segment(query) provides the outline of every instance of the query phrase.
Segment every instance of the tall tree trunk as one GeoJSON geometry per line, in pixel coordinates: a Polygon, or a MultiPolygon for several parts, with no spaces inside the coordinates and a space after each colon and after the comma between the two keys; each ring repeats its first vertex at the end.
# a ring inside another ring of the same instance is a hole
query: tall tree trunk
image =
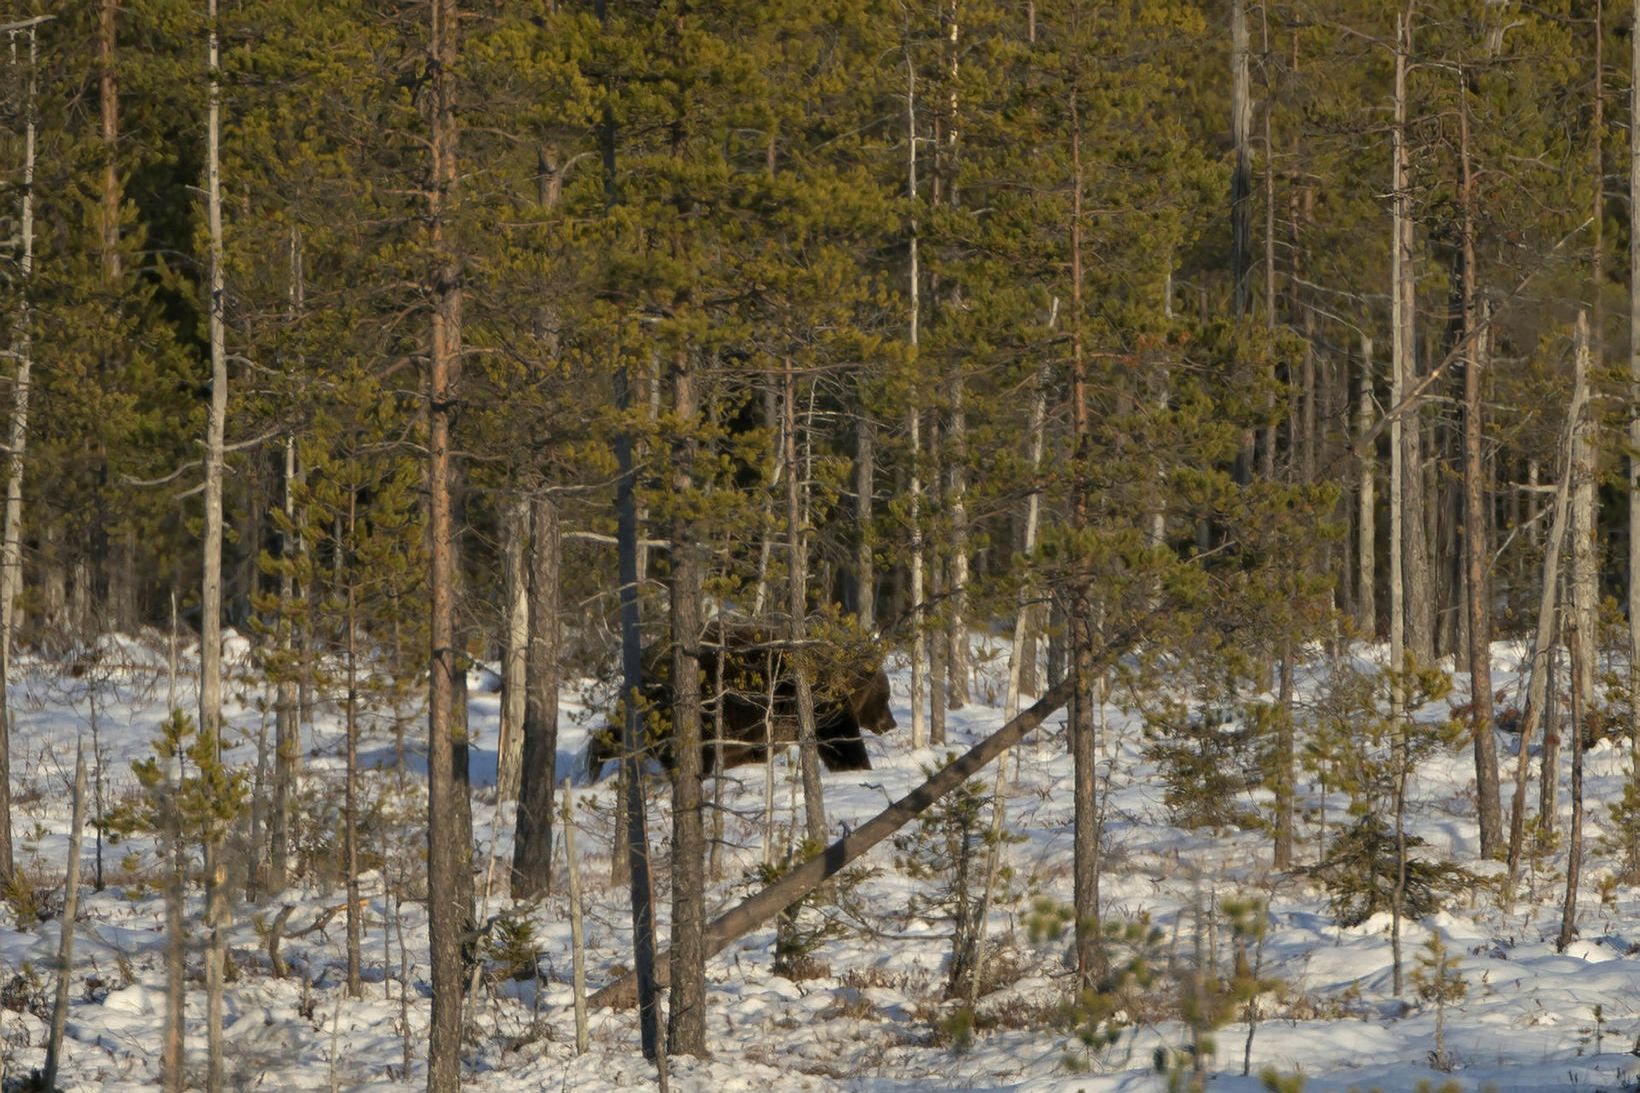
{"type": "MultiPolygon", "coordinates": [[[[1574,386],[1560,443],[1561,470],[1554,496],[1551,525],[1545,545],[1536,630],[1533,643],[1526,705],[1521,722],[1510,824],[1508,862],[1511,885],[1518,873],[1524,842],[1524,821],[1529,751],[1532,739],[1544,717],[1550,685],[1550,654],[1553,641],[1561,555],[1569,521],[1570,499],[1577,462],[1575,454],[1588,399],[1585,354],[1574,355],[1574,386]]],[[[1544,762],[1546,768],[1554,766],[1546,735],[1544,762]]]]}
{"type": "Polygon", "coordinates": [[[557,502],[539,491],[529,502],[531,541],[528,578],[529,607],[520,789],[514,843],[511,889],[514,899],[543,895],[549,891],[552,850],[553,788],[555,784],[558,718],[559,596],[559,538],[557,502]]]}
{"type": "MultiPolygon", "coordinates": [[[[1556,945],[1557,951],[1564,953],[1576,934],[1577,903],[1583,860],[1583,773],[1585,720],[1589,709],[1584,703],[1584,694],[1574,685],[1571,696],[1571,716],[1572,760],[1571,779],[1572,813],[1562,919],[1556,945]]],[[[1584,673],[1584,661],[1591,656],[1583,634],[1575,624],[1566,631],[1573,679],[1581,678],[1584,673]]]]}
{"type": "MultiPolygon", "coordinates": [[[[947,666],[949,659],[949,630],[942,625],[931,629],[929,649],[929,745],[935,748],[943,748],[946,742],[947,688],[947,666]]],[[[928,432],[928,457],[931,511],[942,512],[944,477],[943,471],[944,457],[943,431],[938,412],[930,413],[930,426],[928,432]]],[[[930,602],[941,605],[946,602],[948,553],[938,545],[944,537],[945,526],[935,524],[931,538],[937,546],[928,555],[929,576],[928,595],[930,602]]]]}
{"type": "Polygon", "coordinates": [[[458,121],[455,88],[458,55],[459,12],[456,0],[431,0],[428,101],[432,181],[427,191],[430,258],[427,289],[431,307],[428,400],[428,467],[431,607],[428,762],[428,846],[429,930],[432,1000],[428,1048],[428,1093],[455,1093],[460,1084],[460,1052],[463,997],[463,929],[472,912],[463,899],[462,874],[471,848],[461,842],[455,763],[458,676],[464,676],[456,643],[454,589],[456,578],[452,502],[456,472],[452,452],[451,423],[461,367],[463,300],[461,265],[446,223],[457,182],[458,121]]]}
{"type": "Polygon", "coordinates": [[[81,865],[81,856],[87,788],[83,740],[77,743],[70,835],[58,953],[58,976],[45,1064],[41,1084],[45,1090],[55,1090],[69,1006],[75,930],[77,916],[81,865]]]}
{"type": "Polygon", "coordinates": [[[1251,115],[1249,40],[1244,0],[1231,0],[1231,115],[1234,158],[1231,180],[1231,191],[1233,308],[1236,318],[1244,318],[1250,311],[1252,257],[1251,250],[1251,115]]]}
{"type": "MultiPolygon", "coordinates": [[[[1630,334],[1628,439],[1630,452],[1628,462],[1628,581],[1627,598],[1630,641],[1631,778],[1640,780],[1640,232],[1631,228],[1629,235],[1630,276],[1629,323],[1630,334]]],[[[1630,156],[1630,209],[1640,208],[1640,125],[1632,120],[1640,117],[1640,33],[1631,32],[1631,124],[1629,128],[1630,156]]],[[[1635,0],[1632,26],[1640,29],[1640,0],[1635,0]]]]}
{"type": "MultiPolygon", "coordinates": [[[[1376,552],[1376,454],[1371,448],[1359,454],[1360,466],[1358,483],[1356,620],[1359,631],[1370,640],[1376,637],[1376,616],[1377,606],[1375,582],[1376,552]]],[[[1357,435],[1364,437],[1373,426],[1373,338],[1364,331],[1360,336],[1361,366],[1358,378],[1356,420],[1357,435]]]]}
{"type": "Polygon", "coordinates": [[[1478,272],[1475,250],[1474,181],[1470,157],[1467,86],[1459,88],[1462,101],[1459,144],[1462,212],[1462,260],[1461,291],[1464,382],[1464,579],[1467,593],[1468,651],[1471,680],[1471,733],[1476,768],[1480,849],[1483,857],[1496,857],[1503,848],[1499,778],[1493,723],[1490,650],[1490,588],[1484,486],[1482,395],[1483,339],[1476,291],[1478,272]]]}
{"type": "Polygon", "coordinates": [[[856,590],[856,615],[861,627],[869,633],[876,629],[876,575],[872,526],[875,481],[875,429],[865,402],[862,398],[855,421],[856,443],[856,516],[857,532],[855,576],[856,590]]]}
{"type": "MultiPolygon", "coordinates": [[[[928,730],[924,709],[927,666],[927,642],[924,621],[924,576],[925,554],[922,524],[921,436],[919,384],[914,381],[910,390],[908,416],[909,476],[907,516],[910,534],[909,580],[910,596],[908,612],[912,625],[911,747],[915,750],[928,746],[928,730]]],[[[914,373],[921,367],[917,355],[920,338],[920,282],[918,225],[914,211],[908,246],[908,343],[911,349],[911,366],[914,373]]],[[[906,96],[907,130],[908,194],[914,210],[918,197],[916,95],[916,71],[908,42],[904,51],[908,78],[906,96]]]]}
{"type": "MultiPolygon", "coordinates": [[[[221,648],[224,438],[227,403],[227,368],[225,355],[222,212],[219,160],[219,72],[216,0],[207,0],[208,48],[208,85],[206,190],[209,243],[209,348],[211,371],[211,391],[208,411],[204,492],[204,532],[201,636],[200,731],[221,754],[221,648]]],[[[208,1060],[206,1089],[221,1090],[224,1078],[223,1007],[223,979],[225,971],[225,932],[228,927],[225,878],[219,842],[213,838],[206,847],[206,863],[208,947],[206,961],[208,1060]]]]}
{"type": "Polygon", "coordinates": [[[296,623],[287,615],[294,610],[295,582],[290,568],[299,550],[299,536],[295,531],[295,509],[292,489],[295,482],[295,442],[293,436],[286,436],[284,444],[283,502],[286,531],[281,536],[282,569],[280,579],[280,594],[287,616],[281,623],[280,644],[285,660],[284,671],[277,685],[275,719],[275,757],[269,843],[269,889],[273,895],[283,891],[288,881],[290,839],[297,767],[300,761],[299,702],[294,634],[296,623]]]}
{"type": "MultiPolygon", "coordinates": [[[[1091,985],[1102,967],[1099,895],[1100,837],[1097,801],[1097,755],[1094,716],[1095,676],[1092,663],[1095,635],[1094,606],[1088,573],[1073,575],[1068,624],[1075,687],[1070,700],[1068,734],[1073,763],[1074,809],[1073,890],[1077,976],[1084,986],[1091,985]]],[[[1089,525],[1086,488],[1081,487],[1090,471],[1090,429],[1083,322],[1083,191],[1085,183],[1082,164],[1080,103],[1073,94],[1070,104],[1072,177],[1072,201],[1070,233],[1071,297],[1071,404],[1075,497],[1072,519],[1076,532],[1085,532],[1089,525]]],[[[1083,557],[1074,561],[1085,566],[1091,560],[1083,557]]]]}
{"type": "Polygon", "coordinates": [[[28,26],[28,66],[25,82],[25,130],[23,181],[19,217],[21,250],[19,268],[18,313],[15,320],[13,349],[16,360],[7,459],[3,530],[0,534],[0,882],[10,883],[14,868],[11,814],[10,769],[10,702],[8,694],[22,580],[21,538],[22,524],[22,491],[31,385],[33,313],[32,292],[34,237],[33,187],[35,175],[37,23],[28,26]]]}
{"type": "Polygon", "coordinates": [[[529,583],[526,558],[530,518],[530,501],[520,496],[508,502],[502,513],[502,552],[505,606],[501,712],[497,764],[497,792],[499,801],[518,800],[520,793],[520,778],[523,749],[523,724],[525,716],[526,667],[529,636],[529,583]]]}
{"type": "MultiPolygon", "coordinates": [[[[1044,449],[1047,390],[1049,379],[1046,365],[1040,365],[1035,376],[1029,422],[1029,454],[1032,488],[1027,498],[1021,549],[1026,562],[1025,574],[1030,574],[1030,559],[1036,548],[1042,494],[1035,481],[1040,470],[1044,449]]],[[[1022,582],[1017,599],[1013,638],[1010,651],[1008,688],[1005,700],[1005,718],[1011,720],[1018,710],[1021,693],[1024,689],[1025,661],[1027,657],[1034,659],[1034,646],[1027,647],[1027,628],[1032,607],[1032,585],[1028,579],[1022,582]]]]}
{"type": "Polygon", "coordinates": [[[796,451],[796,383],[793,362],[788,357],[784,366],[784,456],[786,478],[788,537],[788,638],[790,645],[785,667],[794,677],[797,698],[799,763],[804,799],[805,829],[807,837],[817,845],[824,842],[826,829],[813,698],[808,671],[803,662],[807,606],[806,576],[807,550],[803,528],[799,483],[800,473],[796,451]]]}
{"type": "MultiPolygon", "coordinates": [[[[1426,532],[1420,414],[1416,403],[1396,420],[1400,453],[1400,571],[1391,578],[1400,584],[1404,647],[1423,663],[1433,660],[1433,593],[1426,532]]],[[[1393,267],[1393,364],[1401,392],[1412,392],[1417,381],[1413,224],[1409,213],[1410,173],[1407,140],[1407,73],[1412,46],[1410,11],[1399,16],[1395,68],[1392,199],[1394,214],[1393,267]]]]}
{"type": "Polygon", "coordinates": [[[362,998],[361,953],[363,908],[360,900],[358,835],[360,823],[358,804],[358,752],[359,734],[358,711],[358,609],[356,581],[357,492],[357,487],[350,490],[348,500],[346,552],[350,554],[345,593],[345,623],[344,650],[346,691],[345,700],[344,837],[343,844],[347,902],[346,919],[346,993],[353,998],[362,998]]]}
{"type": "Polygon", "coordinates": [[[672,925],[670,952],[670,1006],[667,1039],[669,1053],[706,1057],[706,992],[703,936],[705,925],[705,855],[702,788],[702,750],[701,652],[704,562],[699,544],[701,533],[687,513],[697,485],[694,479],[697,445],[693,433],[700,408],[697,381],[688,349],[678,354],[672,378],[674,410],[679,431],[673,445],[671,488],[683,504],[672,522],[672,562],[671,583],[673,770],[672,925]]]}
{"type": "MultiPolygon", "coordinates": [[[[1598,440],[1595,414],[1584,415],[1575,439],[1571,502],[1571,566],[1569,587],[1572,627],[1585,644],[1585,655],[1574,662],[1571,683],[1583,711],[1593,710],[1595,699],[1595,671],[1598,647],[1598,515],[1596,505],[1598,440]]],[[[1580,315],[1578,330],[1578,367],[1587,377],[1594,365],[1591,336],[1580,315]]],[[[1549,788],[1553,781],[1545,778],[1545,802],[1552,802],[1549,788]]],[[[1546,756],[1545,769],[1550,765],[1546,756]]]]}
{"type": "MultiPolygon", "coordinates": [[[[946,435],[946,508],[950,521],[949,552],[945,591],[950,602],[947,641],[945,703],[948,710],[962,709],[970,700],[970,665],[967,610],[970,538],[966,494],[967,425],[963,360],[957,357],[948,377],[949,414],[946,435]]],[[[959,102],[959,0],[949,0],[945,13],[946,69],[948,96],[944,149],[945,200],[949,210],[958,208],[959,102]]],[[[962,307],[958,285],[953,280],[947,303],[953,313],[962,307]]]]}

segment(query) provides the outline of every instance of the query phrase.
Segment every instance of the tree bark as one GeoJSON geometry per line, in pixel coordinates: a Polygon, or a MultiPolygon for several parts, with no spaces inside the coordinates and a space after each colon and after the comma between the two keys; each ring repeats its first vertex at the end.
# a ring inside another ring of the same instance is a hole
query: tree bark
{"type": "MultiPolygon", "coordinates": [[[[1356,620],[1359,631],[1370,640],[1376,637],[1376,615],[1377,605],[1375,581],[1376,553],[1376,452],[1369,450],[1361,454],[1358,484],[1356,620]]],[[[1373,338],[1364,332],[1360,336],[1361,352],[1361,367],[1358,379],[1356,420],[1357,434],[1364,435],[1372,426],[1374,416],[1373,403],[1373,338]]]]}
{"type": "Polygon", "coordinates": [[[1464,361],[1463,487],[1464,493],[1464,580],[1467,595],[1468,653],[1471,678],[1471,729],[1477,784],[1477,804],[1481,856],[1496,857],[1503,849],[1499,779],[1493,720],[1490,649],[1490,587],[1484,489],[1482,394],[1483,334],[1476,291],[1478,272],[1475,249],[1474,180],[1470,154],[1467,87],[1460,87],[1461,100],[1459,149],[1462,214],[1462,251],[1461,296],[1464,361]]]}
{"type": "MultiPolygon", "coordinates": [[[[1629,404],[1628,437],[1630,454],[1628,461],[1628,581],[1627,597],[1630,643],[1631,777],[1640,778],[1640,232],[1631,229],[1629,236],[1630,279],[1629,312],[1629,404]]],[[[1631,121],[1629,129],[1630,186],[1630,209],[1640,208],[1640,126],[1631,121]]],[[[1631,31],[1631,119],[1640,118],[1640,33],[1631,31]]],[[[1640,29],[1640,0],[1635,0],[1632,25],[1640,29]]]]}
{"type": "MultiPolygon", "coordinates": [[[[1401,390],[1412,394],[1417,385],[1414,248],[1413,226],[1410,214],[1410,173],[1407,133],[1408,118],[1407,73],[1412,46],[1410,11],[1398,17],[1398,41],[1395,65],[1392,192],[1394,215],[1393,304],[1394,366],[1401,390]]],[[[1400,582],[1405,648],[1424,664],[1434,659],[1433,592],[1424,519],[1424,473],[1418,405],[1416,401],[1397,422],[1400,453],[1401,565],[1399,574],[1392,578],[1400,582]]]]}
{"type": "MultiPolygon", "coordinates": [[[[222,488],[227,387],[224,318],[224,266],[219,155],[220,96],[216,0],[207,0],[208,83],[206,189],[209,242],[209,273],[208,324],[211,388],[207,425],[204,495],[204,526],[201,641],[200,731],[221,756],[221,620],[223,525],[222,488]]],[[[220,859],[220,843],[213,837],[206,847],[208,948],[206,962],[208,1060],[206,1082],[207,1090],[221,1090],[224,1081],[223,990],[227,920],[225,873],[220,859]]]]}
{"type": "MultiPolygon", "coordinates": [[[[908,606],[912,625],[911,747],[914,751],[928,745],[928,729],[924,709],[927,668],[927,652],[924,613],[924,576],[925,554],[922,524],[921,435],[921,406],[915,377],[910,390],[908,416],[909,474],[908,497],[910,602],[908,606]]],[[[914,374],[921,367],[917,357],[920,335],[920,282],[918,225],[914,210],[908,246],[908,343],[911,349],[911,365],[914,374]]],[[[915,210],[918,194],[916,99],[916,72],[908,42],[905,53],[908,80],[906,100],[907,126],[908,196],[915,210]]]]}
{"type": "Polygon", "coordinates": [[[875,429],[863,399],[856,411],[856,456],[855,467],[857,540],[855,573],[856,593],[856,616],[861,627],[869,633],[876,629],[876,574],[872,526],[875,484],[875,429]]]}
{"type": "Polygon", "coordinates": [[[672,376],[674,410],[680,432],[673,444],[672,491],[681,504],[673,520],[671,585],[673,769],[672,926],[670,953],[670,1007],[667,1039],[668,1053],[707,1056],[705,956],[702,946],[705,923],[705,858],[702,782],[701,640],[704,563],[699,545],[701,534],[687,513],[695,490],[696,442],[692,434],[699,411],[697,381],[688,350],[679,353],[672,376]]]}
{"type": "MultiPolygon", "coordinates": [[[[1574,687],[1571,696],[1572,769],[1571,774],[1572,814],[1562,918],[1556,947],[1563,954],[1576,935],[1577,902],[1583,859],[1583,753],[1584,721],[1588,710],[1580,688],[1574,687]]],[[[1589,652],[1584,645],[1582,632],[1575,625],[1567,629],[1567,641],[1573,678],[1580,678],[1589,652]]]]}
{"type": "Polygon", "coordinates": [[[805,637],[807,606],[806,578],[807,550],[802,521],[799,484],[800,471],[796,454],[796,383],[793,363],[789,357],[784,366],[784,455],[786,479],[788,536],[788,638],[791,646],[785,665],[794,677],[797,697],[799,766],[804,798],[805,830],[808,838],[817,844],[824,843],[826,829],[813,698],[808,672],[802,661],[802,647],[805,637]]]}
{"type": "Polygon", "coordinates": [[[529,499],[530,539],[528,582],[529,606],[520,788],[510,888],[515,899],[535,897],[549,892],[552,846],[553,787],[555,783],[558,719],[559,593],[559,532],[557,502],[542,493],[529,499]]]}
{"type": "Polygon", "coordinates": [[[497,794],[500,802],[519,799],[526,697],[527,660],[529,637],[529,581],[526,558],[530,519],[530,501],[521,497],[507,503],[502,514],[502,549],[505,619],[502,670],[502,691],[497,766],[497,794]]]}
{"type": "MultiPolygon", "coordinates": [[[[1575,439],[1571,502],[1570,534],[1572,551],[1570,580],[1571,626],[1585,643],[1588,653],[1573,664],[1572,686],[1583,711],[1593,710],[1595,701],[1595,676],[1599,607],[1596,492],[1597,486],[1597,426],[1593,413],[1582,417],[1575,439]]],[[[1587,324],[1580,315],[1578,327],[1578,370],[1587,377],[1594,364],[1591,341],[1587,324]]],[[[1544,801],[1551,804],[1553,780],[1546,778],[1544,801]]]]}
{"type": "Polygon", "coordinates": [[[471,847],[461,843],[454,751],[458,728],[455,701],[462,668],[456,643],[454,589],[456,577],[452,500],[456,470],[453,464],[451,423],[461,367],[463,300],[461,263],[450,238],[447,221],[457,182],[458,124],[455,99],[459,14],[456,0],[430,0],[428,100],[432,182],[427,191],[430,257],[427,288],[431,307],[428,391],[428,466],[431,605],[428,762],[428,841],[429,937],[432,995],[428,1048],[428,1093],[457,1093],[460,1083],[464,926],[472,914],[464,900],[461,879],[471,847]]]}

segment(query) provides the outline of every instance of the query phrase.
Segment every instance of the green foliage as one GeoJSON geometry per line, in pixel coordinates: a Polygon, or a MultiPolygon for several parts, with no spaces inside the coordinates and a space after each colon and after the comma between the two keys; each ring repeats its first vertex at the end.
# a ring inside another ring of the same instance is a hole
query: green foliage
{"type": "Polygon", "coordinates": [[[1258,819],[1245,797],[1260,775],[1260,742],[1268,725],[1270,705],[1252,702],[1244,707],[1205,706],[1193,715],[1181,703],[1167,702],[1158,710],[1146,712],[1147,754],[1158,766],[1164,787],[1163,799],[1175,824],[1190,829],[1210,828],[1216,830],[1246,828],[1258,819]]]}
{"type": "Polygon", "coordinates": [[[227,767],[220,759],[220,746],[214,734],[198,732],[193,719],[181,710],[174,710],[160,728],[160,735],[154,742],[154,754],[131,765],[142,793],[111,809],[105,823],[114,837],[139,833],[158,835],[174,834],[199,845],[219,845],[234,826],[248,800],[250,784],[246,772],[227,767]]]}
{"type": "MultiPolygon", "coordinates": [[[[1390,913],[1399,872],[1396,837],[1391,829],[1376,815],[1365,815],[1337,834],[1329,845],[1326,858],[1311,871],[1327,885],[1329,905],[1338,924],[1348,927],[1361,924],[1376,913],[1390,913]]],[[[1409,918],[1419,919],[1440,909],[1453,893],[1471,880],[1467,872],[1455,864],[1430,860],[1412,853],[1426,841],[1414,835],[1405,835],[1407,854],[1402,910],[1409,918]]]]}
{"type": "Polygon", "coordinates": [[[1618,864],[1618,879],[1625,883],[1640,883],[1640,784],[1632,778],[1624,783],[1621,799],[1608,805],[1608,817],[1598,841],[1601,850],[1614,856],[1618,864]]]}
{"type": "Polygon", "coordinates": [[[1411,974],[1411,980],[1419,999],[1436,1007],[1436,1026],[1435,1045],[1430,1055],[1431,1065],[1439,1070],[1451,1070],[1454,1063],[1445,1046],[1445,1016],[1447,1008],[1460,1002],[1466,997],[1468,984],[1459,970],[1461,955],[1448,953],[1440,933],[1436,929],[1419,952],[1416,965],[1411,974]]]}
{"type": "Polygon", "coordinates": [[[503,914],[492,923],[485,940],[485,958],[493,964],[498,975],[515,980],[532,979],[537,973],[538,944],[533,923],[527,919],[503,914]]]}

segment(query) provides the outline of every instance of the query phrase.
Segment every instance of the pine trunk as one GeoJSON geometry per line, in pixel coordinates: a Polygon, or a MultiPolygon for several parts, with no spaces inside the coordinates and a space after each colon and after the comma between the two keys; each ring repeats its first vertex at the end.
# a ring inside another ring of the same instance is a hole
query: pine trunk
{"type": "Polygon", "coordinates": [[[814,704],[809,673],[803,662],[807,609],[807,549],[802,518],[796,445],[796,381],[793,363],[788,357],[784,367],[784,455],[786,482],[788,541],[788,637],[790,648],[785,665],[794,677],[797,697],[799,767],[804,799],[805,833],[816,845],[824,842],[826,829],[814,704]]]}
{"type": "Polygon", "coordinates": [[[505,618],[502,669],[502,691],[497,766],[497,792],[499,802],[519,799],[526,697],[527,655],[529,636],[529,584],[526,555],[529,536],[530,504],[527,498],[517,498],[506,504],[502,516],[502,551],[505,618]]]}
{"type": "MultiPolygon", "coordinates": [[[[670,1008],[667,1039],[669,1053],[706,1057],[706,992],[703,935],[705,924],[705,856],[702,789],[702,749],[701,659],[703,579],[704,571],[699,532],[685,511],[673,518],[671,587],[673,768],[672,929],[670,952],[670,1008]]],[[[673,404],[680,432],[673,445],[671,487],[677,499],[691,498],[695,488],[696,441],[692,435],[699,409],[697,379],[687,350],[679,354],[673,374],[673,404]]]]}
{"type": "Polygon", "coordinates": [[[539,494],[529,501],[531,541],[528,578],[529,608],[520,788],[514,843],[511,890],[515,900],[545,895],[550,889],[552,842],[553,789],[555,784],[558,719],[559,594],[559,539],[557,502],[539,494]]]}
{"type": "Polygon", "coordinates": [[[1466,589],[1468,653],[1471,678],[1471,733],[1476,771],[1480,849],[1483,857],[1495,857],[1504,849],[1496,745],[1493,726],[1490,648],[1490,587],[1484,489],[1482,382],[1485,338],[1476,294],[1478,270],[1475,251],[1474,182],[1470,156],[1467,91],[1462,91],[1464,106],[1460,113],[1460,173],[1462,192],[1462,255],[1461,290],[1464,391],[1463,448],[1464,536],[1464,584],[1466,589]]]}
{"type": "Polygon", "coordinates": [[[460,264],[446,222],[456,186],[458,133],[454,85],[458,54],[458,12],[455,0],[430,0],[430,81],[428,102],[432,167],[427,199],[431,261],[427,286],[431,309],[428,397],[428,467],[431,605],[428,761],[428,849],[429,929],[432,999],[428,1044],[428,1093],[455,1093],[459,1089],[463,985],[463,929],[471,913],[462,896],[469,846],[462,845],[457,798],[454,745],[459,730],[455,705],[461,668],[456,644],[454,586],[456,578],[452,498],[456,471],[453,465],[451,422],[461,363],[463,299],[460,264]]]}

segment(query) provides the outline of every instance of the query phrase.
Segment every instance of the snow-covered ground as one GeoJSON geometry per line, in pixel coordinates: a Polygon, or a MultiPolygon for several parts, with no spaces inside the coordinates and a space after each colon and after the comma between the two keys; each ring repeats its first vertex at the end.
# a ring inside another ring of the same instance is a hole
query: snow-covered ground
{"type": "MultiPolygon", "coordinates": [[[[1468,996],[1446,1013],[1450,1074],[1430,1067],[1436,1014],[1412,993],[1393,997],[1387,916],[1347,929],[1334,926],[1322,889],[1301,871],[1272,874],[1268,833],[1187,831],[1172,826],[1136,715],[1114,702],[1105,709],[1104,756],[1110,772],[1102,903],[1107,920],[1153,922],[1169,963],[1189,960],[1198,920],[1235,897],[1269,900],[1262,974],[1282,984],[1261,998],[1249,1078],[1241,1076],[1248,1026],[1232,1022],[1216,1032],[1211,1087],[1228,1091],[1261,1089],[1261,1068],[1306,1075],[1308,1090],[1403,1090],[1455,1080],[1461,1090],[1632,1089],[1640,1064],[1640,888],[1600,883],[1612,870],[1597,834],[1628,775],[1626,748],[1603,742],[1587,758],[1589,849],[1576,943],[1556,953],[1565,852],[1535,862],[1511,911],[1500,908],[1499,885],[1478,885],[1405,933],[1408,969],[1432,929],[1460,959],[1468,996]]],[[[978,1033],[963,1046],[942,1029],[955,1004],[941,1001],[951,924],[909,914],[910,897],[930,887],[900,870],[892,842],[875,849],[834,934],[812,954],[814,977],[795,982],[771,974],[773,926],[756,930],[709,963],[712,1060],[673,1059],[673,1088],[708,1091],[989,1089],[1118,1091],[1165,1089],[1151,1062],[1156,1048],[1181,1049],[1187,1036],[1165,1003],[1171,980],[1159,974],[1151,1010],[1136,992],[1118,1044],[1091,1054],[1053,1016],[1069,987],[1063,940],[1031,940],[1024,922],[1036,898],[1070,901],[1073,797],[1060,714],[1010,759],[1005,859],[1014,877],[987,924],[1001,986],[978,1000],[978,1033]]],[[[343,919],[283,943],[290,976],[273,977],[261,933],[283,902],[236,906],[226,1021],[231,1085],[292,1090],[419,1088],[428,1008],[425,913],[389,896],[384,881],[414,871],[423,836],[416,753],[400,790],[391,728],[374,718],[362,750],[375,764],[365,798],[384,809],[367,838],[364,999],[345,999],[343,919]]],[[[13,755],[18,863],[35,879],[44,920],[21,924],[0,910],[0,1067],[13,1079],[42,1064],[54,976],[75,738],[89,735],[94,689],[102,798],[110,807],[137,791],[130,763],[148,754],[169,695],[163,651],[136,640],[108,641],[98,669],[75,676],[60,661],[27,663],[11,694],[18,721],[13,755]]],[[[102,847],[104,888],[82,899],[62,1083],[66,1089],[142,1088],[156,1082],[163,1008],[163,920],[152,847],[140,839],[102,847]]],[[[471,1001],[465,1079],[474,1090],[538,1088],[593,1091],[653,1087],[632,1011],[593,1011],[589,1054],[576,1056],[570,1001],[570,931],[561,870],[546,901],[525,910],[539,954],[538,981],[486,976],[471,1001]]],[[[611,782],[586,787],[579,763],[587,728],[602,718],[577,687],[565,691],[559,770],[576,772],[577,845],[587,897],[588,980],[595,990],[631,962],[626,890],[610,881],[611,782]]],[[[824,776],[832,828],[855,827],[918,783],[944,751],[909,749],[908,672],[892,671],[898,731],[869,741],[874,771],[824,776]]],[[[1466,749],[1426,760],[1411,785],[1410,828],[1431,850],[1495,879],[1502,866],[1478,865],[1471,756],[1466,749]]],[[[505,884],[513,815],[483,785],[493,778],[499,695],[474,686],[476,817],[485,915],[508,912],[505,884]]],[[[711,901],[721,910],[752,890],[763,839],[761,768],[741,768],[725,781],[726,845],[711,901]]],[[[339,784],[341,724],[324,707],[303,741],[309,797],[322,801],[339,784]]],[[[1002,656],[991,658],[973,706],[950,715],[950,749],[960,750],[999,726],[1002,656]]],[[[254,767],[258,734],[273,732],[264,692],[233,687],[228,761],[254,767]]],[[[334,882],[288,892],[293,933],[342,900],[334,882]]],[[[651,815],[663,943],[667,904],[665,793],[655,792],[651,815]]],[[[190,962],[189,1058],[203,1063],[204,1008],[196,950],[190,962]]],[[[1516,689],[1520,648],[1499,644],[1495,687],[1516,689]]],[[[1319,851],[1313,812],[1301,827],[1296,861],[1313,865],[1319,851]]],[[[1205,936],[1219,967],[1231,964],[1230,928],[1220,924],[1205,936]]],[[[792,824],[792,782],[783,775],[776,794],[782,832],[792,824]]],[[[85,883],[94,880],[94,846],[87,834],[85,883]]],[[[1301,699],[1318,685],[1314,673],[1300,675],[1301,699]]],[[[194,694],[184,680],[176,699],[187,708],[194,694]]],[[[1515,738],[1498,734],[1506,758],[1515,738]]]]}

